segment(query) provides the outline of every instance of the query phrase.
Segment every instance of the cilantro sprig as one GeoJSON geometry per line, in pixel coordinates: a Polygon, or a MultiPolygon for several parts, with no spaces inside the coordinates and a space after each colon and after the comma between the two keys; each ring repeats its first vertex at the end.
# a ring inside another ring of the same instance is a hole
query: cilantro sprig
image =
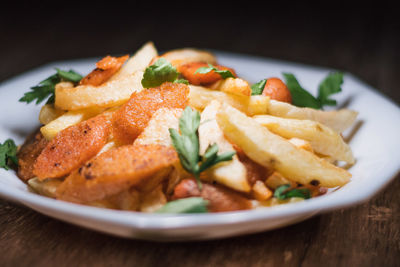
{"type": "Polygon", "coordinates": [[[151,88],[159,86],[165,82],[171,82],[188,84],[188,81],[184,79],[179,79],[180,74],[174,66],[164,58],[160,58],[152,65],[146,68],[141,83],[144,88],[151,88]]]}
{"type": "Polygon", "coordinates": [[[157,209],[156,213],[207,213],[208,211],[207,207],[208,203],[208,201],[200,197],[192,197],[188,198],[180,199],[172,201],[171,201],[167,203],[158,210],[157,209]]]}
{"type": "Polygon", "coordinates": [[[290,184],[284,184],[286,185],[282,185],[277,188],[276,189],[274,193],[274,197],[280,200],[283,200],[295,197],[300,198],[308,199],[311,198],[311,194],[309,189],[305,188],[298,188],[290,189],[290,184]]]}
{"type": "Polygon", "coordinates": [[[235,77],[231,71],[227,70],[220,70],[218,69],[214,66],[208,63],[208,67],[202,67],[198,68],[195,72],[195,74],[199,73],[200,74],[206,74],[212,71],[213,71],[218,74],[224,79],[231,78],[235,78],[235,77]]]}
{"type": "Polygon", "coordinates": [[[15,143],[12,139],[8,139],[2,144],[0,144],[0,167],[8,170],[13,167],[11,166],[13,165],[17,166],[18,164],[17,151],[17,147],[15,143]]]}
{"type": "Polygon", "coordinates": [[[200,180],[200,173],[213,166],[221,162],[232,160],[232,157],[237,153],[233,151],[218,155],[218,148],[217,144],[210,145],[206,150],[203,156],[199,154],[199,141],[198,130],[200,123],[200,113],[191,109],[190,107],[186,107],[182,114],[181,118],[179,120],[179,127],[181,134],[180,134],[174,129],[170,128],[169,130],[172,143],[178,154],[182,167],[187,171],[193,174],[200,189],[203,187],[200,180]]]}
{"type": "Polygon", "coordinates": [[[252,94],[253,95],[261,95],[263,91],[267,81],[267,79],[264,79],[260,80],[260,81],[256,83],[251,86],[252,94]]]}
{"type": "Polygon", "coordinates": [[[25,93],[24,96],[19,99],[19,102],[23,102],[30,103],[36,100],[36,104],[40,103],[46,99],[48,99],[47,103],[54,103],[55,97],[55,85],[62,81],[69,81],[74,83],[78,83],[82,78],[82,76],[76,72],[72,70],[66,71],[61,70],[56,68],[56,73],[47,78],[39,83],[37,86],[31,87],[31,91],[25,93]]]}
{"type": "Polygon", "coordinates": [[[301,107],[308,107],[316,109],[321,109],[325,105],[335,106],[337,104],[336,100],[330,99],[331,95],[338,93],[342,91],[341,86],[343,83],[343,73],[339,72],[333,72],[328,75],[319,85],[318,90],[318,95],[319,96],[315,97],[302,87],[294,75],[290,73],[282,73],[286,81],[286,84],[292,96],[292,101],[294,105],[301,107]]]}

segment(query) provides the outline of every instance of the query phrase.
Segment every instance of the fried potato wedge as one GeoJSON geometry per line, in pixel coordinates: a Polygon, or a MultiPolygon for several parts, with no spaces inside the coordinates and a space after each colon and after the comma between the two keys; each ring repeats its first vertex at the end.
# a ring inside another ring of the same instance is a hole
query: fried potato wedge
{"type": "Polygon", "coordinates": [[[233,94],[240,96],[247,96],[247,97],[251,96],[252,91],[250,86],[248,82],[240,78],[228,78],[219,81],[214,84],[211,88],[211,89],[233,94]]]}
{"type": "MultiPolygon", "coordinates": [[[[214,100],[204,109],[201,115],[201,122],[198,130],[199,134],[200,154],[203,155],[208,147],[214,144],[218,144],[219,153],[229,152],[234,151],[233,146],[225,139],[224,134],[217,124],[216,115],[221,105],[219,102],[214,100]]],[[[209,170],[208,173],[212,178],[213,180],[230,188],[244,192],[249,192],[251,188],[247,180],[247,174],[245,166],[240,162],[237,155],[234,155],[232,161],[223,162],[218,164],[209,170]]]]}
{"type": "Polygon", "coordinates": [[[216,58],[212,53],[202,50],[195,49],[189,48],[183,48],[185,49],[181,49],[173,50],[161,55],[158,57],[153,59],[153,61],[151,64],[155,62],[160,57],[164,58],[170,62],[173,66],[177,67],[183,64],[185,64],[193,62],[203,62],[213,64],[213,65],[217,63],[217,59],[216,58]]]}
{"type": "Polygon", "coordinates": [[[110,123],[106,116],[100,115],[70,127],[69,127],[60,132],[57,136],[48,143],[36,160],[33,172],[41,181],[47,178],[56,178],[64,176],[80,166],[85,162],[97,154],[107,142],[110,131],[110,123]]]}
{"type": "Polygon", "coordinates": [[[162,185],[160,184],[154,189],[150,192],[145,192],[140,195],[141,199],[140,208],[139,208],[141,212],[146,212],[151,213],[156,211],[161,208],[161,207],[167,203],[167,199],[162,189],[162,185]]]}
{"type": "Polygon", "coordinates": [[[144,71],[149,64],[152,60],[153,58],[157,57],[158,53],[153,43],[152,42],[148,42],[141,48],[130,58],[128,60],[125,64],[114,76],[110,78],[111,82],[113,80],[118,80],[133,74],[134,73],[140,71],[144,71]]]}
{"type": "Polygon", "coordinates": [[[238,110],[224,103],[217,114],[217,121],[224,133],[229,139],[240,147],[249,158],[263,166],[274,169],[292,180],[302,184],[308,184],[311,182],[319,181],[321,186],[330,187],[342,186],[350,180],[351,174],[345,170],[335,166],[307,151],[296,147],[282,137],[274,134],[254,120],[238,110]]]}
{"type": "Polygon", "coordinates": [[[120,192],[141,183],[145,180],[157,175],[167,176],[172,169],[172,165],[179,161],[177,154],[173,148],[157,145],[126,145],[107,151],[87,162],[84,166],[70,174],[58,188],[56,194],[58,199],[80,203],[84,203],[102,199],[120,192]]]}
{"type": "Polygon", "coordinates": [[[349,146],[347,145],[339,134],[328,127],[315,121],[282,118],[268,115],[262,115],[253,117],[257,122],[266,127],[272,132],[281,136],[287,139],[294,138],[299,138],[310,142],[313,149],[317,153],[329,156],[336,160],[340,160],[352,164],[355,162],[352,152],[349,146]]]}
{"type": "Polygon", "coordinates": [[[189,85],[190,90],[189,97],[189,105],[194,108],[201,111],[213,100],[217,100],[222,103],[227,103],[238,109],[243,112],[250,116],[262,114],[267,114],[268,105],[269,101],[269,97],[260,95],[254,96],[244,97],[246,96],[240,96],[224,92],[208,89],[204,87],[200,86],[189,85]]]}
{"type": "Polygon", "coordinates": [[[351,126],[357,118],[358,112],[352,110],[344,109],[339,110],[335,111],[328,111],[318,110],[310,108],[305,108],[297,107],[293,105],[287,103],[274,100],[270,100],[268,108],[268,114],[279,117],[297,119],[306,120],[304,119],[316,121],[325,125],[337,132],[340,133],[351,126]]]}
{"type": "Polygon", "coordinates": [[[180,83],[173,83],[167,82],[156,88],[150,88],[138,93],[133,93],[128,102],[123,105],[119,110],[115,112],[112,119],[113,125],[113,134],[117,141],[121,142],[123,144],[132,144],[134,140],[138,137],[145,128],[153,115],[158,109],[163,107],[170,108],[183,108],[187,106],[188,100],[189,89],[187,85],[180,83]]]}
{"type": "Polygon", "coordinates": [[[50,104],[45,104],[41,109],[39,115],[39,121],[43,124],[45,125],[56,119],[65,113],[65,111],[58,109],[55,108],[54,105],[50,104]]]}
{"type": "Polygon", "coordinates": [[[81,122],[97,115],[105,109],[99,108],[90,108],[88,109],[73,111],[69,111],[60,116],[48,123],[40,129],[41,132],[46,139],[49,140],[53,139],[59,132],[69,127],[77,124],[81,122]]]}
{"type": "Polygon", "coordinates": [[[104,108],[118,106],[128,101],[132,93],[141,91],[143,88],[141,82],[143,75],[143,71],[138,71],[133,74],[125,76],[118,79],[111,79],[100,86],[84,85],[79,85],[73,88],[56,87],[55,92],[55,106],[60,109],[67,110],[78,110],[93,107],[102,107],[104,108]]]}
{"type": "Polygon", "coordinates": [[[183,109],[177,108],[173,109],[169,108],[159,108],[154,114],[148,123],[148,125],[134,142],[134,144],[142,145],[151,144],[155,144],[167,146],[172,146],[171,137],[170,138],[169,127],[179,131],[179,119],[181,116],[183,109]]]}

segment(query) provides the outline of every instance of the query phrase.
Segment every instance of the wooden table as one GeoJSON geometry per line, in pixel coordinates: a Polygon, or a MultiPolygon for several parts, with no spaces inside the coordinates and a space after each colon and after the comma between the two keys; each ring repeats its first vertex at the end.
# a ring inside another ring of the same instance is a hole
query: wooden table
{"type": "MultiPolygon", "coordinates": [[[[117,16],[105,17],[101,15],[111,13],[106,7],[97,12],[77,12],[68,7],[52,12],[45,12],[32,3],[20,16],[8,9],[2,9],[0,35],[0,81],[51,61],[133,52],[146,40],[153,40],[161,50],[187,46],[211,48],[325,66],[350,72],[362,79],[399,103],[400,99],[399,81],[400,73],[400,42],[399,29],[395,14],[388,9],[382,10],[372,6],[367,6],[357,12],[343,12],[340,7],[331,12],[321,14],[322,10],[293,7],[265,12],[245,5],[241,10],[225,16],[212,11],[208,16],[199,17],[177,12],[173,17],[164,12],[142,7],[140,14],[131,17],[128,11],[118,9],[117,16]]],[[[117,238],[67,224],[6,201],[0,199],[0,266],[400,266],[400,180],[396,179],[384,190],[365,204],[351,208],[320,215],[298,224],[272,231],[251,235],[213,241],[182,243],[157,243],[117,238]]]]}

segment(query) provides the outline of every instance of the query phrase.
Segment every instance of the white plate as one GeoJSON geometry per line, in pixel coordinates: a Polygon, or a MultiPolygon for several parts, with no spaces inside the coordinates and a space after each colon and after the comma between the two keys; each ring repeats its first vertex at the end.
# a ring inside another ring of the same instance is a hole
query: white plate
{"type": "MultiPolygon", "coordinates": [[[[358,163],[350,169],[353,177],[350,183],[338,190],[323,196],[298,203],[254,210],[214,214],[175,215],[146,214],[131,212],[110,210],[73,204],[48,198],[29,192],[26,185],[11,171],[0,170],[0,195],[5,198],[25,205],[39,212],[55,218],[85,227],[120,236],[152,240],[191,240],[210,239],[263,231],[280,227],[303,220],[321,212],[325,212],[354,205],[369,199],[391,181],[400,168],[400,110],[395,104],[350,74],[346,74],[342,93],[337,96],[340,105],[359,111],[358,120],[353,128],[346,132],[344,136],[349,136],[354,128],[359,128],[350,143],[358,163]]],[[[17,143],[22,143],[26,135],[38,126],[38,114],[40,107],[33,104],[27,105],[17,101],[29,88],[53,73],[55,67],[66,69],[72,68],[82,73],[87,73],[94,65],[95,59],[87,59],[53,63],[36,69],[14,78],[0,85],[0,142],[12,137],[17,143]]],[[[217,54],[222,64],[233,67],[239,75],[253,82],[272,76],[281,76],[281,72],[293,72],[303,86],[315,94],[317,85],[330,70],[322,68],[241,55],[218,52],[217,54]]]]}

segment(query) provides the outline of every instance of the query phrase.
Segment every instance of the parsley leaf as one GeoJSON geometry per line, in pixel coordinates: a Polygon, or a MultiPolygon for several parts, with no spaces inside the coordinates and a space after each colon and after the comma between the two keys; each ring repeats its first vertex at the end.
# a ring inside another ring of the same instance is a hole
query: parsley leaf
{"type": "Polygon", "coordinates": [[[13,164],[18,166],[18,160],[16,155],[17,153],[17,147],[12,139],[8,139],[2,144],[0,144],[0,167],[5,169],[7,170],[11,168],[13,164]]]}
{"type": "Polygon", "coordinates": [[[292,103],[297,106],[302,107],[310,107],[315,109],[319,109],[323,108],[319,100],[317,99],[301,86],[294,75],[289,73],[283,73],[283,75],[286,81],[286,84],[291,94],[292,98],[292,103]]]}
{"type": "Polygon", "coordinates": [[[46,99],[48,99],[47,103],[53,103],[55,99],[55,85],[62,81],[69,81],[77,83],[82,79],[82,76],[76,72],[72,70],[67,71],[63,71],[56,68],[56,74],[54,74],[42,81],[36,86],[29,88],[32,90],[25,93],[24,96],[19,99],[19,102],[23,102],[30,103],[36,100],[36,104],[40,103],[46,99]]]}
{"type": "Polygon", "coordinates": [[[290,185],[289,184],[285,184],[280,186],[275,190],[274,195],[277,199],[283,200],[295,197],[300,198],[308,199],[311,198],[311,194],[309,189],[305,188],[296,188],[288,190],[290,187],[290,185]]]}
{"type": "Polygon", "coordinates": [[[166,82],[171,82],[178,81],[177,79],[179,75],[179,73],[175,67],[170,64],[172,63],[168,62],[165,58],[160,58],[152,65],[146,68],[141,82],[143,87],[146,88],[151,88],[159,86],[163,83],[166,82]]]}
{"type": "Polygon", "coordinates": [[[342,91],[341,86],[343,83],[343,73],[339,72],[329,74],[320,84],[319,87],[318,96],[317,98],[321,104],[322,105],[328,105],[333,106],[337,104],[336,100],[332,99],[328,99],[330,95],[338,93],[342,91]]]}
{"type": "Polygon", "coordinates": [[[221,162],[232,160],[233,155],[237,152],[228,152],[218,155],[218,147],[216,144],[209,146],[202,157],[199,153],[199,141],[198,130],[200,123],[200,113],[191,109],[190,107],[186,107],[182,114],[181,118],[179,120],[179,127],[181,134],[180,134],[174,129],[170,128],[169,130],[172,143],[178,154],[182,167],[187,171],[193,174],[200,189],[201,189],[200,173],[209,168],[221,162]]]}
{"type": "Polygon", "coordinates": [[[261,95],[263,91],[267,81],[267,79],[264,79],[260,81],[259,82],[254,84],[251,86],[252,94],[253,95],[261,95]]]}
{"type": "Polygon", "coordinates": [[[172,201],[171,201],[167,203],[162,207],[155,212],[159,213],[204,213],[208,212],[207,207],[208,203],[209,202],[200,197],[191,197],[189,198],[180,199],[172,201]]]}
{"type": "Polygon", "coordinates": [[[195,74],[199,73],[200,74],[206,74],[212,71],[213,71],[218,74],[224,79],[231,78],[235,78],[231,71],[227,70],[220,70],[215,67],[212,65],[208,63],[208,66],[210,67],[201,67],[196,70],[195,74]]]}
{"type": "Polygon", "coordinates": [[[173,82],[176,83],[180,83],[184,84],[189,85],[189,84],[188,80],[184,79],[177,79],[173,82]]]}

